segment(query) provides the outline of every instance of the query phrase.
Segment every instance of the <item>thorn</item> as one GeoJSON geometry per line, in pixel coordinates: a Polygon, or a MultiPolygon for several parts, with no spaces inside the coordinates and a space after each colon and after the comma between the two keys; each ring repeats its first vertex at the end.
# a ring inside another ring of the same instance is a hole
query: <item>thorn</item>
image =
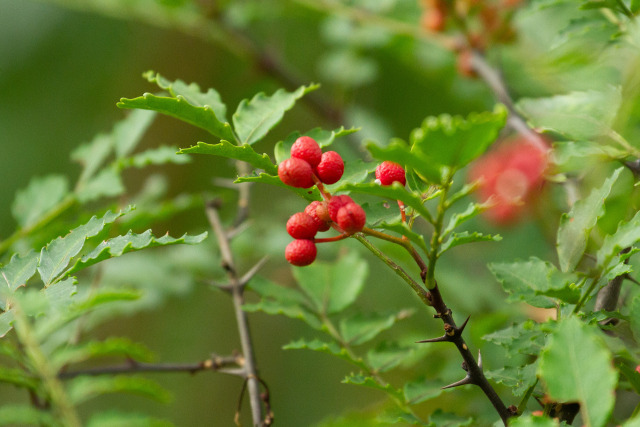
{"type": "Polygon", "coordinates": [[[457,332],[460,336],[461,335],[467,324],[470,318],[470,314],[463,323],[457,330],[457,332]]]}
{"type": "Polygon", "coordinates": [[[478,366],[480,369],[481,370],[483,369],[482,358],[480,350],[478,352],[478,366]]]}
{"type": "Polygon", "coordinates": [[[465,385],[472,384],[472,382],[471,377],[467,375],[461,380],[448,385],[443,387],[441,387],[441,389],[445,389],[452,388],[465,385]]]}
{"type": "Polygon", "coordinates": [[[450,337],[446,334],[440,337],[429,339],[418,341],[415,343],[427,343],[444,342],[448,342],[450,341],[450,337]]]}
{"type": "Polygon", "coordinates": [[[640,282],[638,281],[630,275],[628,274],[623,275],[624,279],[628,280],[636,284],[636,285],[640,285],[640,282]]]}

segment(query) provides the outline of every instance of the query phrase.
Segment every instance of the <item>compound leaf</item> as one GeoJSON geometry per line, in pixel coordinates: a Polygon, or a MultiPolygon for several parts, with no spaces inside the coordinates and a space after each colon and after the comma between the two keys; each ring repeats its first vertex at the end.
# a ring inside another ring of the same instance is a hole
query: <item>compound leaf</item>
{"type": "Polygon", "coordinates": [[[149,362],[153,360],[153,353],[145,346],[134,342],[127,338],[115,337],[110,337],[103,341],[92,341],[75,345],[69,345],[58,350],[51,355],[50,362],[54,367],[61,367],[68,364],[83,362],[92,358],[110,356],[118,356],[131,359],[140,362],[149,362]]]}
{"type": "Polygon", "coordinates": [[[341,319],[340,326],[340,331],[343,338],[349,345],[359,345],[369,341],[385,330],[391,328],[396,322],[412,315],[411,310],[404,310],[394,313],[370,313],[366,314],[360,313],[341,319]]]}
{"type": "Polygon", "coordinates": [[[19,286],[24,286],[29,279],[35,274],[38,262],[38,254],[33,251],[22,257],[15,253],[11,258],[9,263],[0,268],[0,309],[4,310],[6,307],[6,298],[16,290],[19,286]]]}
{"type": "Polygon", "coordinates": [[[389,395],[401,400],[404,400],[404,394],[402,390],[395,388],[389,384],[383,385],[378,382],[375,378],[360,373],[358,374],[352,374],[347,376],[341,383],[349,384],[358,385],[375,389],[385,392],[389,395]]]}
{"type": "MultiPolygon", "coordinates": [[[[241,144],[252,144],[260,140],[273,127],[281,120],[285,112],[292,108],[297,100],[309,92],[317,89],[320,85],[312,85],[308,86],[302,86],[293,92],[287,92],[282,89],[278,90],[271,96],[267,96],[262,92],[257,94],[250,100],[242,100],[232,118],[235,131],[241,144]]],[[[229,138],[222,139],[233,140],[229,138]]]]}
{"type": "Polygon", "coordinates": [[[287,350],[294,349],[305,349],[324,353],[332,355],[354,364],[362,368],[366,369],[366,365],[362,361],[362,359],[353,359],[347,350],[341,347],[336,342],[325,342],[315,339],[311,341],[307,341],[303,339],[299,339],[283,346],[283,349],[287,350]]]}
{"type": "Polygon", "coordinates": [[[46,287],[64,270],[72,258],[79,253],[88,238],[94,236],[100,232],[108,225],[112,223],[118,218],[128,212],[132,208],[130,207],[125,210],[117,213],[113,213],[109,211],[101,218],[93,217],[85,224],[73,229],[70,233],[63,237],[59,237],[49,243],[46,247],[41,250],[38,266],[38,270],[42,279],[46,287]]]}
{"type": "Polygon", "coordinates": [[[98,377],[80,376],[72,379],[67,382],[68,393],[71,401],[77,405],[104,394],[115,393],[130,393],[146,397],[165,404],[171,400],[171,394],[155,382],[143,377],[119,375],[117,376],[102,376],[98,377]]]}
{"type": "Polygon", "coordinates": [[[637,212],[635,216],[628,222],[621,222],[614,234],[606,235],[603,243],[597,253],[597,266],[606,271],[617,264],[615,260],[620,252],[624,249],[628,248],[640,241],[640,212],[637,212]]]}
{"type": "Polygon", "coordinates": [[[465,231],[458,233],[451,233],[447,239],[442,244],[438,253],[438,256],[440,256],[445,252],[450,249],[459,245],[470,243],[485,241],[499,241],[503,238],[499,235],[486,235],[482,233],[478,232],[471,232],[465,231]]]}
{"type": "Polygon", "coordinates": [[[236,179],[235,183],[250,182],[256,182],[274,185],[287,189],[296,193],[308,201],[322,200],[320,193],[316,187],[306,188],[294,188],[283,183],[277,175],[272,175],[265,173],[261,173],[256,176],[243,176],[236,179]]]}
{"type": "Polygon", "coordinates": [[[185,164],[191,162],[191,158],[188,156],[179,156],[175,153],[179,148],[171,146],[162,146],[157,148],[147,150],[130,157],[120,159],[117,163],[118,169],[123,169],[129,167],[142,168],[151,165],[180,164],[185,164]]]}

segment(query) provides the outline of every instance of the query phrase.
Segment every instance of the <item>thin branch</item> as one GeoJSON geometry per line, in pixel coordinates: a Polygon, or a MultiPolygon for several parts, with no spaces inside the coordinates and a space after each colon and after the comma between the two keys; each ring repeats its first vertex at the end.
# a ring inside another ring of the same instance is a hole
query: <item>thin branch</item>
{"type": "Polygon", "coordinates": [[[206,204],[206,212],[211,226],[217,238],[222,258],[222,266],[227,272],[231,287],[231,291],[243,356],[245,360],[244,367],[244,376],[247,383],[254,427],[263,425],[262,403],[260,393],[260,385],[250,332],[246,313],[242,308],[244,301],[244,288],[236,270],[234,259],[227,234],[222,224],[218,211],[220,204],[217,200],[206,204]]]}
{"type": "Polygon", "coordinates": [[[238,355],[224,357],[214,355],[209,359],[194,363],[163,363],[159,364],[147,363],[141,363],[131,359],[124,364],[86,369],[60,373],[57,378],[65,380],[85,375],[93,376],[113,374],[131,374],[145,372],[186,372],[192,374],[204,371],[213,371],[235,375],[243,376],[245,369],[236,369],[244,366],[244,361],[242,357],[238,355]]]}

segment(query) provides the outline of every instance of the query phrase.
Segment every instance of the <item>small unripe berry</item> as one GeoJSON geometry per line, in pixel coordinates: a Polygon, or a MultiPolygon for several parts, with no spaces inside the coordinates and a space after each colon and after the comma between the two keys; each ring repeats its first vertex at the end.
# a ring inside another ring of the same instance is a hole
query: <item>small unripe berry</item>
{"type": "Polygon", "coordinates": [[[321,160],[316,169],[316,174],[321,181],[326,184],[333,184],[340,180],[344,172],[344,163],[342,158],[336,151],[329,151],[322,154],[321,160]]]}
{"type": "Polygon", "coordinates": [[[362,207],[356,203],[352,202],[340,208],[337,215],[337,225],[347,233],[351,234],[362,230],[366,222],[366,215],[362,207]]]}
{"type": "Polygon", "coordinates": [[[304,212],[308,215],[315,221],[318,226],[318,231],[326,231],[330,229],[330,223],[329,225],[330,218],[328,214],[326,203],[318,201],[313,201],[305,208],[304,212]]]}
{"type": "Polygon", "coordinates": [[[286,228],[289,235],[295,239],[313,239],[317,233],[320,225],[309,215],[303,212],[298,212],[290,217],[286,224],[286,228]]]}
{"type": "Polygon", "coordinates": [[[300,188],[309,188],[314,185],[313,176],[313,171],[309,163],[301,159],[295,158],[289,158],[280,163],[278,167],[278,175],[283,183],[290,186],[300,188]]]}
{"type": "Polygon", "coordinates": [[[405,172],[401,165],[390,161],[384,161],[376,168],[375,175],[377,180],[379,180],[382,185],[390,185],[394,182],[399,182],[404,186],[406,182],[405,172]]]}
{"type": "Polygon", "coordinates": [[[328,213],[331,219],[335,222],[337,222],[337,217],[339,209],[344,206],[350,203],[354,203],[353,199],[347,195],[340,195],[338,196],[333,196],[328,203],[327,207],[328,213]]]}
{"type": "Polygon", "coordinates": [[[306,136],[302,136],[295,141],[291,149],[291,157],[299,158],[309,163],[312,167],[316,167],[320,163],[322,155],[322,151],[319,145],[313,138],[306,136]]]}
{"type": "Polygon", "coordinates": [[[317,249],[315,244],[312,240],[296,239],[288,244],[285,250],[285,257],[290,264],[297,266],[306,266],[311,264],[315,260],[317,253],[317,249]]]}

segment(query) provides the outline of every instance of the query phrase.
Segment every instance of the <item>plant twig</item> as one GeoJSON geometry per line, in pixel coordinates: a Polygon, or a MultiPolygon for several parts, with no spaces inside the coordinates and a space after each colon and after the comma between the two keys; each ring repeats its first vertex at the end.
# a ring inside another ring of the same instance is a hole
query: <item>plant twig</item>
{"type": "Polygon", "coordinates": [[[244,360],[240,355],[226,356],[222,356],[212,355],[212,357],[204,361],[192,363],[161,363],[157,364],[149,363],[143,363],[130,359],[126,363],[118,365],[99,367],[60,373],[57,378],[65,380],[85,375],[94,376],[112,374],[130,374],[144,372],[186,372],[192,374],[208,370],[237,375],[243,375],[244,370],[240,369],[244,364],[244,360]]]}
{"type": "Polygon", "coordinates": [[[211,226],[217,238],[222,258],[222,265],[226,272],[230,283],[230,287],[242,350],[245,361],[244,366],[244,376],[246,380],[250,400],[253,425],[257,427],[263,425],[262,401],[260,395],[260,385],[247,316],[242,307],[244,303],[244,291],[241,279],[236,270],[234,259],[227,234],[222,224],[218,211],[220,205],[219,201],[213,201],[206,204],[206,212],[211,226]]]}

